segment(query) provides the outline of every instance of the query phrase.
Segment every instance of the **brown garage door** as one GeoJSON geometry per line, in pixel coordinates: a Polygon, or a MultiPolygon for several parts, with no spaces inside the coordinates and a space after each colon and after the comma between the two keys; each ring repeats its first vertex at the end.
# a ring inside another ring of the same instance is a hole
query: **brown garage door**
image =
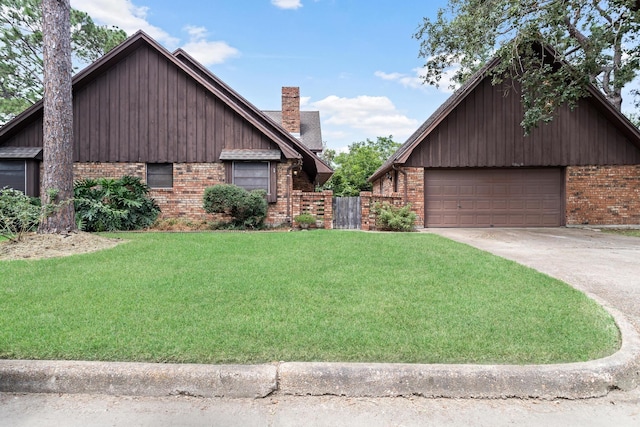
{"type": "Polygon", "coordinates": [[[563,225],[562,202],[563,198],[562,169],[555,168],[542,169],[425,169],[425,227],[553,227],[563,225]]]}

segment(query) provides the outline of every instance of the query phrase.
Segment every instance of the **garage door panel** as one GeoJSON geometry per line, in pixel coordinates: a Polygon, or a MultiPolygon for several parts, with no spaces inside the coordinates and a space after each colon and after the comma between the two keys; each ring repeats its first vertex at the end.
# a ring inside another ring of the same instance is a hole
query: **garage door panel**
{"type": "Polygon", "coordinates": [[[485,184],[480,184],[475,187],[475,192],[472,192],[469,194],[482,195],[488,196],[492,194],[492,189],[491,185],[485,184]]]}
{"type": "Polygon", "coordinates": [[[563,197],[562,185],[563,173],[561,168],[542,168],[538,169],[425,169],[425,227],[549,227],[562,225],[563,221],[562,203],[563,197]]]}
{"type": "Polygon", "coordinates": [[[475,194],[475,189],[473,185],[460,185],[458,194],[462,196],[471,196],[475,194]]]}
{"type": "Polygon", "coordinates": [[[459,193],[459,187],[454,185],[444,185],[442,191],[443,196],[457,196],[459,193]]]}
{"type": "Polygon", "coordinates": [[[485,227],[491,226],[490,225],[492,221],[491,216],[490,214],[478,214],[480,215],[476,215],[476,222],[475,226],[478,227],[482,226],[485,227]]]}
{"type": "Polygon", "coordinates": [[[491,200],[491,204],[494,211],[504,210],[508,209],[509,201],[505,199],[498,199],[496,200],[491,200]]]}
{"type": "Polygon", "coordinates": [[[458,209],[465,210],[473,210],[475,207],[475,201],[473,200],[459,200],[457,205],[458,209]]]}
{"type": "Polygon", "coordinates": [[[525,208],[528,210],[534,210],[539,211],[543,209],[543,200],[526,200],[525,204],[525,208]]]}
{"type": "Polygon", "coordinates": [[[458,209],[458,202],[454,200],[445,200],[441,201],[443,211],[444,210],[449,211],[449,210],[454,211],[458,209]]]}
{"type": "Polygon", "coordinates": [[[462,214],[458,215],[459,220],[462,227],[476,227],[477,225],[476,220],[476,216],[475,215],[467,214],[462,214]]]}
{"type": "Polygon", "coordinates": [[[509,186],[509,190],[508,194],[512,197],[521,196],[525,194],[525,190],[523,185],[519,184],[510,184],[509,186]]]}
{"type": "Polygon", "coordinates": [[[425,187],[426,194],[428,194],[432,196],[439,196],[443,195],[443,187],[440,185],[429,185],[425,187]]]}
{"type": "Polygon", "coordinates": [[[476,209],[480,211],[483,211],[492,210],[492,204],[491,200],[476,200],[476,209]]]}
{"type": "Polygon", "coordinates": [[[509,186],[505,184],[501,184],[497,183],[492,186],[492,194],[498,196],[505,196],[510,193],[509,192],[509,186]]]}
{"type": "Polygon", "coordinates": [[[525,201],[523,200],[509,200],[508,202],[508,206],[510,210],[523,210],[525,207],[525,201]]]}
{"type": "Polygon", "coordinates": [[[543,210],[549,210],[553,211],[560,210],[561,206],[561,205],[560,201],[556,200],[545,199],[544,201],[543,199],[542,206],[543,210]]]}

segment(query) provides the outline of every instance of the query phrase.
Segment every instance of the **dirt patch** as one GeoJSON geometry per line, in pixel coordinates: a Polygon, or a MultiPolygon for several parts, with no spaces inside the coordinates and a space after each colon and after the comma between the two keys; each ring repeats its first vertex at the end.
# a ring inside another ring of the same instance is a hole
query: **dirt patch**
{"type": "Polygon", "coordinates": [[[92,252],[114,247],[119,244],[126,241],[122,239],[116,239],[103,237],[98,235],[84,232],[78,232],[65,235],[51,234],[40,234],[32,233],[25,235],[19,242],[5,241],[0,243],[0,260],[29,260],[59,257],[92,252]]]}

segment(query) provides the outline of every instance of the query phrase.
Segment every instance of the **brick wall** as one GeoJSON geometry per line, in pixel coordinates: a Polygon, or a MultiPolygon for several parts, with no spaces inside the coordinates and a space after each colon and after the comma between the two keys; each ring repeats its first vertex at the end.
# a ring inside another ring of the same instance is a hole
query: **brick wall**
{"type": "Polygon", "coordinates": [[[388,177],[384,175],[373,183],[373,189],[372,194],[377,195],[392,196],[399,195],[404,202],[405,196],[407,202],[411,204],[411,210],[417,214],[415,225],[418,227],[424,227],[424,168],[408,167],[401,167],[400,170],[406,173],[406,178],[402,172],[397,172],[397,178],[393,170],[388,177]],[[398,193],[393,192],[395,179],[398,180],[397,187],[398,193]],[[405,187],[405,178],[406,180],[406,190],[405,187]]]}
{"type": "Polygon", "coordinates": [[[295,170],[293,176],[293,190],[299,190],[305,192],[315,192],[315,187],[313,183],[308,176],[304,170],[295,170]]]}
{"type": "Polygon", "coordinates": [[[636,225],[640,224],[640,165],[632,166],[575,166],[567,167],[566,176],[566,219],[567,225],[636,225]]]}
{"type": "Polygon", "coordinates": [[[306,192],[294,190],[292,194],[292,213],[291,220],[301,213],[308,213],[316,217],[316,223],[319,228],[332,229],[333,213],[333,192],[330,190],[319,192],[306,192]]]}
{"type": "MultiPolygon", "coordinates": [[[[162,210],[161,218],[188,218],[192,220],[212,220],[212,215],[206,213],[202,207],[202,197],[206,187],[225,182],[225,168],[223,163],[174,163],[173,174],[173,188],[167,189],[152,189],[150,194],[157,202],[162,210]]],[[[74,179],[91,178],[119,178],[125,175],[139,177],[146,183],[146,163],[74,163],[74,179]]],[[[291,162],[277,163],[277,203],[270,203],[266,222],[270,225],[279,225],[288,221],[289,194],[291,193],[293,180],[289,168],[291,162]]],[[[298,178],[299,187],[308,187],[304,182],[306,175],[298,178]]]]}
{"type": "Polygon", "coordinates": [[[371,192],[360,192],[361,204],[361,230],[365,231],[376,230],[376,215],[373,208],[376,203],[382,203],[387,202],[395,206],[401,207],[405,205],[403,197],[400,193],[395,193],[391,192],[385,195],[375,194],[375,195],[371,192]]]}

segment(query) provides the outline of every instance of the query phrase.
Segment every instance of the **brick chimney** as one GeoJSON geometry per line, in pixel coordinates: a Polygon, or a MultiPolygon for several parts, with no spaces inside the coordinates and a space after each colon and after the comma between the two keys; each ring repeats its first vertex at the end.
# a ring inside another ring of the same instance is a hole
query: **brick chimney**
{"type": "Polygon", "coordinates": [[[282,125],[287,131],[298,137],[300,136],[300,94],[299,87],[282,87],[282,125]]]}

